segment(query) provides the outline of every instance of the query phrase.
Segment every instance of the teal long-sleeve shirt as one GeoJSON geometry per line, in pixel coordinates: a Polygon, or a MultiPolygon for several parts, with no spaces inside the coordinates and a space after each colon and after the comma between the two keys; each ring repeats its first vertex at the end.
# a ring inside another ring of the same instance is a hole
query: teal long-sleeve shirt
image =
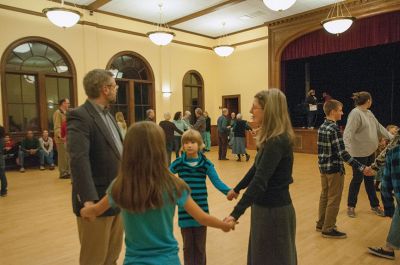
{"type": "MultiPolygon", "coordinates": [[[[191,195],[193,199],[205,212],[209,213],[207,188],[206,181],[207,175],[209,178],[213,185],[221,192],[226,195],[230,189],[219,177],[211,161],[206,158],[202,153],[198,153],[198,158],[192,159],[187,158],[186,153],[183,153],[183,155],[177,159],[171,164],[170,169],[173,174],[176,174],[187,183],[191,190],[191,195]]],[[[198,227],[202,226],[187,213],[183,207],[179,207],[179,221],[178,223],[181,228],[192,227],[198,227]]]]}

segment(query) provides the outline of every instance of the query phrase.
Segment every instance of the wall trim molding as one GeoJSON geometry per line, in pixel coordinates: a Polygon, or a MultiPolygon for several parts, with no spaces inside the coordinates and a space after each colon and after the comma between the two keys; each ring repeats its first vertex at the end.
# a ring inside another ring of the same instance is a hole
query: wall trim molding
{"type": "MultiPolygon", "coordinates": [[[[332,5],[285,18],[268,23],[268,71],[269,87],[280,87],[281,81],[281,57],[284,50],[291,42],[308,33],[318,30],[322,28],[320,22],[325,19],[332,5]]],[[[364,18],[385,13],[392,12],[400,10],[400,1],[396,0],[349,0],[345,3],[352,15],[358,19],[364,18]]]]}

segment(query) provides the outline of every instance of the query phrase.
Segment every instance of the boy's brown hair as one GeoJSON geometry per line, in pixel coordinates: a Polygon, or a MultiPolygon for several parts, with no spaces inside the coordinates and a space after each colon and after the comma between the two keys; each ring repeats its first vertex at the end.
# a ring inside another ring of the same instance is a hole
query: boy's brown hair
{"type": "Polygon", "coordinates": [[[196,130],[190,129],[183,133],[181,141],[183,147],[184,144],[188,142],[197,142],[197,143],[199,147],[199,151],[203,150],[205,146],[201,134],[196,130]]]}
{"type": "Polygon", "coordinates": [[[167,203],[175,203],[184,191],[189,191],[187,184],[169,171],[166,150],[165,135],[162,129],[153,122],[139,122],[132,125],[128,130],[124,139],[122,159],[119,173],[112,187],[111,193],[112,197],[118,206],[129,211],[136,213],[142,213],[150,209],[155,209],[160,208],[167,203]]]}
{"type": "Polygon", "coordinates": [[[337,110],[338,107],[342,107],[343,105],[340,101],[332,99],[327,101],[326,101],[323,106],[323,109],[326,116],[329,116],[332,110],[337,110]]]}

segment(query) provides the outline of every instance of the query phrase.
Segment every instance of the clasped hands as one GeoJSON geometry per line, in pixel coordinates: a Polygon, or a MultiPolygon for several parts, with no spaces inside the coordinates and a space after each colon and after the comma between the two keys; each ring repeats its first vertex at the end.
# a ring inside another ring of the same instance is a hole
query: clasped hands
{"type": "Polygon", "coordinates": [[[365,167],[363,171],[362,171],[365,176],[374,176],[376,175],[376,171],[374,171],[370,166],[366,166],[368,167],[365,167]]]}

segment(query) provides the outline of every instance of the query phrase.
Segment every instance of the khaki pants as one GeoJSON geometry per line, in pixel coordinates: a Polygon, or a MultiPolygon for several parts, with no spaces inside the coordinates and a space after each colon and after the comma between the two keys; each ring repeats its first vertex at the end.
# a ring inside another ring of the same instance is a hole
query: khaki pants
{"type": "Polygon", "coordinates": [[[82,265],[116,265],[122,247],[123,233],[123,228],[120,215],[115,216],[105,217],[98,217],[93,221],[89,221],[77,216],[77,220],[79,236],[81,246],[79,264],[82,265]]]}
{"type": "Polygon", "coordinates": [[[341,173],[335,173],[333,174],[321,174],[321,183],[322,189],[320,197],[319,208],[319,219],[317,223],[317,227],[322,227],[322,232],[327,232],[331,231],[334,227],[336,223],[336,219],[338,214],[343,190],[344,182],[344,175],[341,173]]]}
{"type": "Polygon", "coordinates": [[[60,175],[60,177],[67,175],[70,175],[69,158],[69,156],[66,150],[66,144],[61,142],[62,143],[56,143],[58,155],[58,167],[60,175]]]}

